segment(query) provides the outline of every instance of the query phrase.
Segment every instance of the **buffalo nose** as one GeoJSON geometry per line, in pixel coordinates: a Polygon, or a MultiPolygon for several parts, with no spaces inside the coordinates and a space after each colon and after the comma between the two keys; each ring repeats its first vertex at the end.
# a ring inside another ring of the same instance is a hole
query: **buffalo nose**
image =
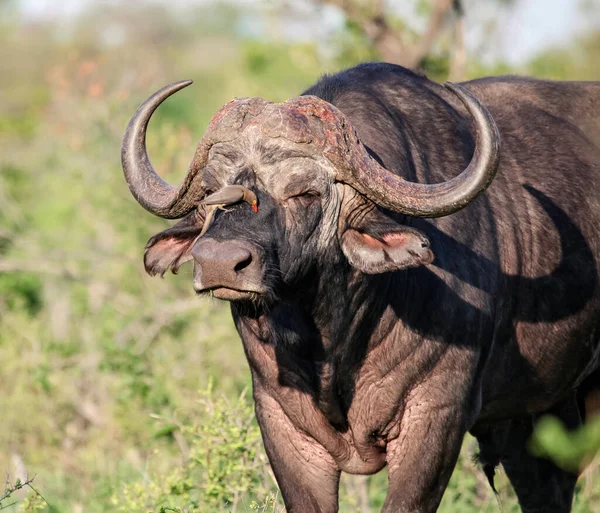
{"type": "Polygon", "coordinates": [[[260,288],[261,268],[259,264],[255,249],[251,244],[244,241],[219,241],[209,238],[200,238],[191,252],[196,265],[195,269],[194,286],[196,290],[213,289],[223,287],[237,290],[258,292],[260,288]]]}

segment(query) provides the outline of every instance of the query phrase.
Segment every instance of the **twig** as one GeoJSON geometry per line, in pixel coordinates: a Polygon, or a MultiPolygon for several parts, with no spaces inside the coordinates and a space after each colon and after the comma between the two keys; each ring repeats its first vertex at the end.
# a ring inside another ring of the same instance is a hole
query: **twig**
{"type": "Polygon", "coordinates": [[[48,501],[45,498],[32,484],[32,483],[36,476],[34,476],[31,478],[27,477],[24,481],[17,480],[14,484],[11,484],[9,475],[7,474],[5,488],[2,496],[0,496],[0,510],[5,509],[17,503],[17,501],[11,503],[6,505],[2,505],[2,502],[13,495],[16,492],[26,487],[30,489],[38,496],[48,505],[49,505],[48,501]]]}
{"type": "Polygon", "coordinates": [[[427,28],[414,49],[413,49],[409,67],[413,68],[418,67],[421,62],[431,51],[434,42],[443,27],[443,23],[446,16],[453,4],[453,0],[438,0],[434,5],[433,9],[428,21],[427,28]]]}
{"type": "Polygon", "coordinates": [[[4,492],[2,496],[0,496],[0,509],[4,508],[1,504],[2,501],[8,498],[14,493],[19,490],[28,486],[34,479],[28,479],[23,482],[19,480],[16,481],[15,484],[11,484],[9,480],[9,476],[7,474],[7,479],[4,492]]]}
{"type": "Polygon", "coordinates": [[[465,28],[464,11],[461,0],[453,0],[453,7],[457,18],[455,22],[454,33],[454,51],[450,67],[449,78],[452,81],[461,81],[465,79],[467,62],[467,56],[465,40],[465,28]]]}
{"type": "Polygon", "coordinates": [[[45,498],[39,491],[38,489],[31,484],[32,479],[28,484],[27,486],[38,496],[48,505],[49,505],[48,501],[45,498]]]}

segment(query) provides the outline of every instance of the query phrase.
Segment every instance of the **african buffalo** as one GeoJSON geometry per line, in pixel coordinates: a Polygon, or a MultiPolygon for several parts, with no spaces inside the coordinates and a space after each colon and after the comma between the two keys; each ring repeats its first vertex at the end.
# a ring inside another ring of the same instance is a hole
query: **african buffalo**
{"type": "Polygon", "coordinates": [[[479,440],[482,465],[493,486],[494,467],[502,463],[525,512],[569,512],[577,477],[527,453],[526,442],[540,414],[553,413],[574,427],[586,418],[586,397],[600,387],[600,296],[597,264],[600,254],[600,83],[556,82],[514,77],[493,77],[444,86],[396,65],[369,63],[324,78],[300,96],[278,104],[259,98],[234,99],[213,116],[182,184],[176,188],[164,182],[152,168],[145,147],[146,124],[164,99],[192,82],[179,82],[161,89],[142,104],[129,123],[122,146],[123,169],[132,194],[145,209],[164,218],[184,220],[151,238],[145,250],[145,269],[155,276],[193,259],[195,292],[231,301],[231,311],[251,368],[257,416],[266,450],[289,512],[337,512],[340,471],[368,475],[388,466],[389,488],[383,512],[434,512],[437,508],[468,430],[479,440]]]}

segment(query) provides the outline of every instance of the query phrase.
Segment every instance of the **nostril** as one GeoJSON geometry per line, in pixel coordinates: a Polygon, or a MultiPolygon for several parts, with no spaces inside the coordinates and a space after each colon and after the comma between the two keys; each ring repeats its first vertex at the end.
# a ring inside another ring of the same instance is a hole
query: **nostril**
{"type": "Polygon", "coordinates": [[[242,271],[250,265],[252,261],[252,255],[249,251],[245,259],[240,260],[235,266],[233,270],[237,273],[242,271]]]}

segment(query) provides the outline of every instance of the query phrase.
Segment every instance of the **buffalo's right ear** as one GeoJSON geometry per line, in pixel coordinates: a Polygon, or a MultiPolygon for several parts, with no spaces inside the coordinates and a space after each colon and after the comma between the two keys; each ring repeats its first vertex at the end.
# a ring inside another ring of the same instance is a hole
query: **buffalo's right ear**
{"type": "Polygon", "coordinates": [[[181,265],[192,259],[191,251],[202,230],[202,223],[198,216],[197,212],[193,212],[172,227],[152,237],[148,242],[145,248],[144,259],[144,265],[147,272],[153,276],[159,274],[162,276],[170,267],[173,274],[177,274],[181,265]]]}

